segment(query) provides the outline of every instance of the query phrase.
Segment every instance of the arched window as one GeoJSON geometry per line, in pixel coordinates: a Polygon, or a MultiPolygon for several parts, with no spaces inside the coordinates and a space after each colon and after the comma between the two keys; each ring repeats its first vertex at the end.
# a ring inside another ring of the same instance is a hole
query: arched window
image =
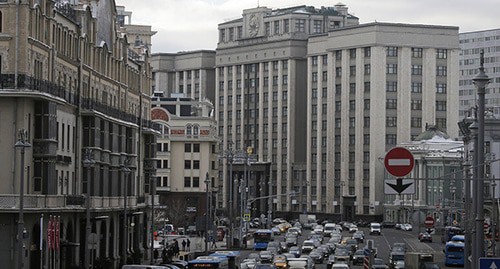
{"type": "Polygon", "coordinates": [[[186,127],[186,135],[192,135],[192,125],[188,124],[186,127]]]}
{"type": "Polygon", "coordinates": [[[199,126],[198,125],[194,125],[193,128],[193,135],[197,135],[195,136],[199,135],[199,126]]]}

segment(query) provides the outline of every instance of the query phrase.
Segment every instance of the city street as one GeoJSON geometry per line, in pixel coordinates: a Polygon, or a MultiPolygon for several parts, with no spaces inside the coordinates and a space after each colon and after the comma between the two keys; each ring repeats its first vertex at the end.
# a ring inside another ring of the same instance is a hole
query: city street
{"type": "MultiPolygon", "coordinates": [[[[419,241],[417,237],[418,233],[418,230],[408,231],[397,230],[392,228],[388,228],[382,229],[382,235],[369,235],[369,228],[361,227],[358,229],[365,233],[365,242],[358,245],[359,248],[365,245],[368,240],[373,240],[374,246],[377,250],[378,254],[377,257],[383,259],[387,264],[391,246],[395,243],[406,243],[407,248],[407,252],[430,252],[434,254],[434,261],[438,263],[443,268],[449,268],[444,265],[444,255],[443,251],[444,247],[439,238],[435,236],[432,243],[424,243],[419,241]]],[[[302,234],[299,238],[299,245],[310,235],[311,231],[309,230],[303,230],[302,234]]],[[[252,252],[258,252],[253,250],[242,250],[242,259],[248,256],[252,252]]],[[[284,239],[284,235],[276,236],[275,237],[274,241],[282,242],[284,239]]],[[[326,269],[326,261],[322,264],[316,264],[317,269],[326,269]]],[[[341,234],[344,238],[353,235],[345,231],[341,234]]],[[[253,245],[253,241],[249,241],[248,245],[249,249],[253,245]]],[[[362,268],[361,264],[356,266],[351,266],[351,268],[362,268]]],[[[325,240],[329,240],[327,236],[325,240]]]]}

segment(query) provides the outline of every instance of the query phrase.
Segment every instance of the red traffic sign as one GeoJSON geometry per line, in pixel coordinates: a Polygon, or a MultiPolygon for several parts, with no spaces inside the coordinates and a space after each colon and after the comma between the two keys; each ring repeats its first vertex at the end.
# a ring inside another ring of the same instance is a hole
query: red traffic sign
{"type": "Polygon", "coordinates": [[[425,227],[430,228],[434,226],[435,222],[434,218],[431,216],[427,216],[424,222],[425,227]]]}
{"type": "Polygon", "coordinates": [[[393,148],[385,155],[384,162],[385,167],[388,173],[396,177],[402,177],[407,175],[411,172],[414,167],[414,158],[412,154],[408,149],[400,147],[393,148]]]}
{"type": "Polygon", "coordinates": [[[483,226],[484,229],[488,229],[489,228],[489,224],[488,223],[484,223],[483,226]]]}

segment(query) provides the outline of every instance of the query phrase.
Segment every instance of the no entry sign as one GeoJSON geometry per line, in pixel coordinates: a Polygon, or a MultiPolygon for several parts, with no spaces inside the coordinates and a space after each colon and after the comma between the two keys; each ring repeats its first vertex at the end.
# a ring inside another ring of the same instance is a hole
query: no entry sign
{"type": "Polygon", "coordinates": [[[432,228],[434,226],[435,222],[434,218],[431,216],[427,216],[424,222],[425,227],[430,228],[432,228]]]}
{"type": "Polygon", "coordinates": [[[411,152],[405,148],[400,147],[395,147],[388,151],[384,159],[384,164],[387,172],[396,177],[402,177],[408,175],[412,170],[414,166],[414,158],[411,152]]]}

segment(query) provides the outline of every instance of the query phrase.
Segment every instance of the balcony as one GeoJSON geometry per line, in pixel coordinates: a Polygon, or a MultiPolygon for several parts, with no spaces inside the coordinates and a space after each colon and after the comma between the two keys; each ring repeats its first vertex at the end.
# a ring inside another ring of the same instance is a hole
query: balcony
{"type": "MultiPolygon", "coordinates": [[[[54,209],[62,209],[85,210],[85,195],[24,195],[24,209],[27,210],[54,209]]],[[[115,210],[123,210],[124,201],[123,197],[91,197],[91,208],[97,211],[101,209],[107,211],[110,209],[115,210]]],[[[13,211],[19,211],[19,196],[17,195],[4,194],[0,196],[0,212],[13,211]]],[[[127,200],[127,206],[129,209],[133,209],[137,207],[143,207],[151,204],[151,198],[142,196],[141,197],[129,196],[127,200]],[[143,200],[139,206],[139,200],[143,200]]],[[[157,200],[158,196],[154,199],[157,200]]]]}

